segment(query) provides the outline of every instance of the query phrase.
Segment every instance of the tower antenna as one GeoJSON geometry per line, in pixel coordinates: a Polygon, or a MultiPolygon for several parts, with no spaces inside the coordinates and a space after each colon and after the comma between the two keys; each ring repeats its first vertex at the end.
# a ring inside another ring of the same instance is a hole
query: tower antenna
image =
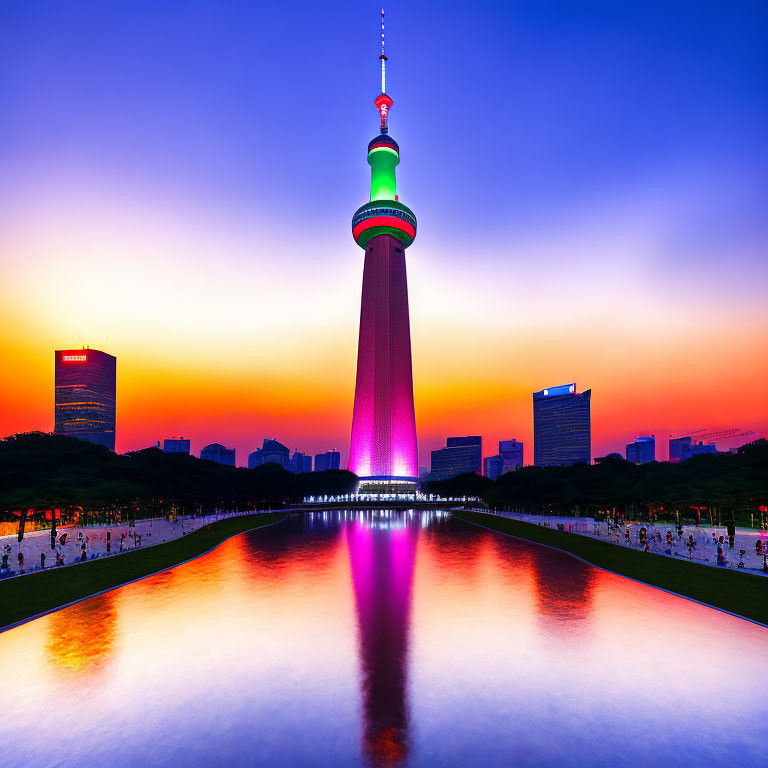
{"type": "Polygon", "coordinates": [[[385,53],[385,44],[384,21],[385,13],[383,7],[381,13],[381,54],[379,58],[381,61],[381,91],[383,95],[386,91],[385,72],[385,64],[388,59],[385,53]]]}

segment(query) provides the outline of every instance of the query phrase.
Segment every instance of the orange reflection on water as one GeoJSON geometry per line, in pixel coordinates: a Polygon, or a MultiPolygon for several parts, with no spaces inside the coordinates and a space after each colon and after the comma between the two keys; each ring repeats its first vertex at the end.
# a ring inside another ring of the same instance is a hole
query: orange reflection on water
{"type": "Polygon", "coordinates": [[[52,674],[69,673],[79,677],[91,675],[101,672],[114,652],[117,624],[117,611],[115,605],[115,592],[109,592],[77,604],[66,611],[55,612],[48,619],[48,639],[46,647],[47,658],[51,662],[46,666],[52,674]]]}
{"type": "Polygon", "coordinates": [[[566,555],[441,517],[380,512],[307,515],[227,541],[207,556],[0,634],[0,678],[13,713],[0,721],[0,742],[8,755],[23,755],[27,767],[55,764],[71,767],[157,765],[211,766],[287,765],[464,766],[638,764],[637,746],[652,742],[656,761],[665,765],[731,766],[734,744],[746,764],[759,764],[767,709],[754,674],[764,664],[768,635],[764,628],[593,568],[566,555]],[[717,723],[717,750],[712,750],[712,723],[717,723]],[[721,684],[711,696],[713,675],[721,684]]]}

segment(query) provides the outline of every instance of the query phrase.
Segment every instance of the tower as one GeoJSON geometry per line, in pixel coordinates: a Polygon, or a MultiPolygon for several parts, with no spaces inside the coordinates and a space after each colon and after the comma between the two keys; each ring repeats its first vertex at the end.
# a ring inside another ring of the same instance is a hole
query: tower
{"type": "Polygon", "coordinates": [[[399,145],[388,134],[388,114],[394,100],[386,93],[385,69],[387,60],[384,43],[384,14],[382,10],[381,69],[381,92],[374,101],[380,117],[380,133],[369,142],[367,159],[371,169],[371,200],[356,211],[351,222],[354,240],[365,251],[355,395],[348,469],[361,478],[361,486],[367,490],[378,488],[389,490],[412,488],[418,478],[418,461],[413,392],[409,316],[405,256],[405,250],[415,239],[417,222],[414,213],[399,201],[396,189],[395,169],[400,160],[399,145]]]}

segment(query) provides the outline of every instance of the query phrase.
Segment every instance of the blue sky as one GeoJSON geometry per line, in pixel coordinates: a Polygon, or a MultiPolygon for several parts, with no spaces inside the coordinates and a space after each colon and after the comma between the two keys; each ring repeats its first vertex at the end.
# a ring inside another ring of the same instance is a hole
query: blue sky
{"type": "MultiPolygon", "coordinates": [[[[486,430],[490,440],[529,434],[530,391],[575,379],[595,391],[597,453],[627,441],[638,431],[672,431],[730,422],[767,426],[761,414],[734,404],[733,390],[763,375],[760,348],[768,330],[766,245],[768,5],[764,2],[545,2],[387,3],[388,90],[394,99],[389,128],[401,147],[399,195],[419,216],[419,237],[409,254],[418,416],[423,448],[437,447],[444,434],[486,430]],[[641,393],[649,387],[675,389],[674,406],[641,393]],[[684,393],[702,387],[702,400],[690,404],[684,393]]],[[[13,316],[20,333],[45,348],[79,336],[113,344],[128,361],[137,337],[150,348],[160,326],[187,352],[195,334],[228,353],[256,339],[281,339],[246,366],[249,377],[280,377],[280,366],[311,390],[315,379],[326,380],[339,414],[351,411],[361,259],[348,231],[351,214],[367,197],[366,145],[377,129],[379,9],[374,3],[146,2],[7,0],[0,7],[0,168],[0,222],[9,234],[0,255],[13,295],[26,296],[41,274],[57,275],[41,292],[52,315],[48,326],[27,306],[13,316]],[[127,275],[154,289],[138,312],[126,302],[97,317],[87,301],[127,275]],[[64,275],[77,273],[77,299],[53,315],[64,275]],[[251,309],[226,294],[249,284],[256,293],[251,309]],[[192,328],[176,318],[207,313],[221,320],[192,328]],[[115,270],[94,269],[92,250],[115,270]],[[190,271],[182,292],[171,273],[190,271]],[[346,374],[334,388],[330,382],[340,365],[346,374]],[[280,355],[294,348],[294,363],[280,355]]],[[[29,416],[7,427],[42,424],[48,396],[40,389],[35,407],[6,394],[7,407],[29,416]]],[[[185,426],[169,419],[131,436],[132,444],[185,426]]],[[[341,446],[349,429],[347,417],[321,427],[341,446]]],[[[299,423],[283,428],[299,447],[320,437],[304,437],[299,423]]],[[[264,405],[250,432],[274,429],[264,405]]]]}

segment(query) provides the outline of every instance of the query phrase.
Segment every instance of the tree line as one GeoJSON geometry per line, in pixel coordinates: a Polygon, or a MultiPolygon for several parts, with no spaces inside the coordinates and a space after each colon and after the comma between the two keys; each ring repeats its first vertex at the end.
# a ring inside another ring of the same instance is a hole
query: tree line
{"type": "Polygon", "coordinates": [[[295,475],[274,463],[251,469],[229,467],[183,454],[165,454],[156,447],[119,456],[102,446],[67,436],[35,432],[10,436],[0,440],[0,512],[6,520],[21,512],[61,509],[63,514],[75,508],[82,515],[109,519],[111,515],[144,517],[175,513],[182,514],[201,514],[216,509],[254,509],[299,502],[307,495],[332,495],[354,492],[358,479],[350,472],[339,470],[295,475]]]}

